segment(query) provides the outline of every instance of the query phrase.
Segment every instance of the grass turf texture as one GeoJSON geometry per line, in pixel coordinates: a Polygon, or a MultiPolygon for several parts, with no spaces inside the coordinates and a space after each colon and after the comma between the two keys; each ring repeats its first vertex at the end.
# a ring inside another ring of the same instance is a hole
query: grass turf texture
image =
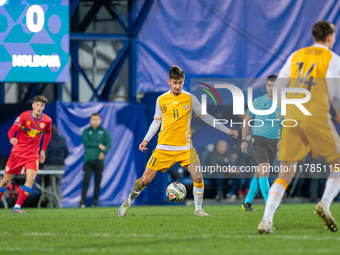
{"type": "MultiPolygon", "coordinates": [[[[340,246],[340,232],[332,233],[324,229],[323,221],[313,213],[315,204],[282,204],[277,212],[273,223],[276,228],[275,234],[265,235],[256,234],[256,228],[262,217],[264,205],[254,205],[255,212],[242,212],[239,205],[207,206],[203,208],[213,217],[194,217],[194,206],[153,206],[131,207],[126,217],[120,218],[116,216],[118,208],[54,209],[26,209],[26,214],[12,214],[11,210],[0,210],[1,223],[0,244],[0,254],[46,254],[50,253],[67,254],[194,254],[339,254],[340,246]]],[[[334,204],[331,208],[335,218],[340,222],[340,204],[334,204]]]]}

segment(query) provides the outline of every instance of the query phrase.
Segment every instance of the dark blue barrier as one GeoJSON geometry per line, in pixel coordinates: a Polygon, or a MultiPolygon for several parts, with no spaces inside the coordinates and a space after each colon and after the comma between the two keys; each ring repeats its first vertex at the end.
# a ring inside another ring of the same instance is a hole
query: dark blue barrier
{"type": "MultiPolygon", "coordinates": [[[[148,204],[160,204],[164,203],[165,196],[166,182],[166,175],[159,172],[154,179],[148,186],[145,190],[147,194],[147,198],[148,204]]],[[[141,102],[146,106],[145,112],[146,116],[146,132],[151,123],[152,123],[155,112],[155,108],[157,97],[164,93],[147,93],[141,102]]],[[[156,149],[159,130],[150,141],[147,147],[150,149],[145,152],[145,164],[151,155],[153,150],[156,149]]]]}
{"type": "MultiPolygon", "coordinates": [[[[99,204],[103,206],[120,205],[128,195],[133,186],[136,179],[141,177],[147,162],[157,144],[157,133],[148,145],[149,150],[143,153],[139,151],[138,147],[145,135],[153,119],[156,99],[162,93],[148,93],[143,100],[143,104],[117,103],[53,103],[46,105],[45,113],[50,116],[57,125],[60,135],[66,138],[69,149],[70,155],[66,160],[66,172],[62,182],[63,206],[72,207],[79,205],[81,188],[83,179],[82,175],[83,155],[84,148],[81,141],[81,135],[84,129],[89,126],[89,118],[92,113],[99,112],[102,117],[102,125],[109,130],[113,140],[112,148],[106,158],[99,204]]],[[[23,111],[31,109],[31,104],[14,104],[12,105],[0,105],[0,110],[5,113],[6,119],[2,118],[0,125],[0,138],[2,142],[0,149],[0,153],[8,156],[11,148],[7,135],[8,130],[18,115],[23,111]]],[[[164,204],[166,186],[168,182],[167,174],[158,173],[153,181],[137,199],[135,204],[164,204]]],[[[195,114],[192,121],[192,128],[200,127],[193,134],[193,143],[199,153],[203,145],[208,142],[213,144],[222,139],[228,140],[228,136],[205,125],[195,114]]],[[[219,107],[212,107],[210,113],[218,118],[221,111],[219,107]]],[[[88,191],[89,203],[92,199],[93,186],[93,181],[88,191]]],[[[225,119],[231,117],[231,108],[222,114],[225,119]]],[[[340,131],[338,123],[335,127],[340,131]]],[[[335,116],[333,109],[331,114],[335,116]]]]}
{"type": "MultiPolygon", "coordinates": [[[[90,115],[95,112],[100,112],[102,119],[102,126],[108,129],[112,137],[112,150],[106,155],[105,165],[99,200],[99,205],[108,206],[119,205],[125,200],[133,186],[136,179],[142,175],[145,165],[144,155],[137,149],[145,134],[145,120],[144,105],[140,104],[120,103],[51,103],[46,105],[44,113],[50,116],[57,127],[60,135],[66,138],[68,148],[70,152],[69,156],[66,160],[66,172],[62,180],[62,184],[63,206],[68,207],[78,206],[80,201],[80,196],[83,178],[82,174],[83,156],[84,148],[81,140],[81,136],[84,129],[90,125],[89,122],[90,115]]],[[[0,106],[0,111],[5,113],[6,119],[3,117],[0,123],[0,138],[2,142],[0,153],[7,156],[10,154],[11,145],[7,136],[7,132],[13,124],[15,119],[21,112],[31,109],[31,104],[20,104],[6,105],[4,104],[0,106]]],[[[147,194],[143,194],[136,200],[136,204],[141,204],[148,203],[147,194]]],[[[91,202],[93,193],[93,182],[91,182],[88,192],[89,202],[91,202]]]]}
{"type": "MultiPolygon", "coordinates": [[[[16,118],[23,112],[32,109],[32,104],[30,103],[20,103],[18,104],[0,104],[0,110],[1,114],[0,119],[0,139],[1,143],[0,150],[0,154],[5,156],[9,156],[12,145],[10,143],[7,135],[8,131],[13,124],[16,118]]],[[[48,103],[45,107],[44,113],[51,117],[53,122],[55,123],[56,117],[56,103],[48,103]]]]}
{"type": "MultiPolygon", "coordinates": [[[[99,205],[106,206],[118,205],[122,204],[129,194],[137,177],[141,175],[143,171],[144,159],[142,155],[138,150],[138,146],[145,133],[144,126],[144,107],[142,104],[118,103],[57,103],[57,126],[60,134],[66,138],[69,148],[70,154],[66,161],[67,170],[63,178],[62,183],[63,206],[78,206],[80,201],[80,196],[83,177],[82,172],[84,147],[81,141],[81,137],[83,130],[89,126],[89,119],[91,114],[97,112],[101,114],[102,122],[102,126],[108,130],[112,137],[112,148],[106,156],[100,195],[99,200],[99,205]]],[[[88,192],[88,202],[92,203],[92,198],[94,186],[92,180],[88,192]]],[[[144,194],[135,202],[142,203],[144,194]]]]}

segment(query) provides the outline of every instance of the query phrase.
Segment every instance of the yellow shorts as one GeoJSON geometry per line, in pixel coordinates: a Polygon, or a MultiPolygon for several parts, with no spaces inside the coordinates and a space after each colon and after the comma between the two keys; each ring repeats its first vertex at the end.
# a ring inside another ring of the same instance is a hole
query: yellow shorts
{"type": "Polygon", "coordinates": [[[149,160],[146,167],[153,170],[158,171],[164,172],[166,171],[172,166],[176,163],[179,162],[182,167],[184,167],[190,164],[190,163],[194,163],[198,162],[199,164],[199,159],[195,149],[191,147],[191,149],[180,151],[172,151],[156,149],[154,150],[152,155],[149,160]]]}
{"type": "Polygon", "coordinates": [[[312,151],[312,157],[322,156],[328,163],[340,157],[340,138],[330,118],[327,122],[305,121],[298,122],[297,126],[293,127],[283,127],[282,130],[281,142],[278,159],[281,161],[285,161],[292,162],[301,161],[310,150],[312,151]]]}

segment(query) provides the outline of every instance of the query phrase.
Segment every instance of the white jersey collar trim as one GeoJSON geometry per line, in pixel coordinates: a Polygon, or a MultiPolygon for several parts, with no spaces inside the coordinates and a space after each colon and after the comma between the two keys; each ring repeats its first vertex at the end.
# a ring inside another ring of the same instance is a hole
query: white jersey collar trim
{"type": "Polygon", "coordinates": [[[317,47],[319,47],[324,48],[328,50],[330,49],[326,46],[318,43],[316,43],[312,46],[317,47]]]}

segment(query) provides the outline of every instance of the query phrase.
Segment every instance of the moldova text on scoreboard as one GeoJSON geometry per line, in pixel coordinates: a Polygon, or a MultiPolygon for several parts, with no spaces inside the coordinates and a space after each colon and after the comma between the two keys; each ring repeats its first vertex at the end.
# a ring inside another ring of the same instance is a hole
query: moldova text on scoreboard
{"type": "Polygon", "coordinates": [[[67,82],[69,79],[69,0],[0,0],[0,82],[67,82]]]}

